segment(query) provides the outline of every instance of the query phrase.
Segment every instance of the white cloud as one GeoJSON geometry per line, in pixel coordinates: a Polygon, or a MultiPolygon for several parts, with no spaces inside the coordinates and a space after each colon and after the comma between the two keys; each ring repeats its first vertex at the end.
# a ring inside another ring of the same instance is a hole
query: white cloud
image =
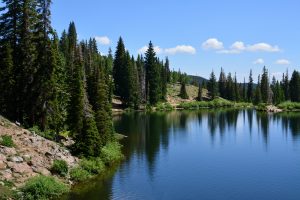
{"type": "MultiPolygon", "coordinates": [[[[148,46],[144,46],[138,50],[139,55],[140,54],[142,54],[146,53],[146,52],[148,48],[148,46]]],[[[162,53],[162,49],[158,46],[155,46],[153,47],[155,52],[157,53],[155,54],[159,54],[162,53]]]]}
{"type": "Polygon", "coordinates": [[[228,54],[238,54],[246,51],[251,52],[279,52],[280,50],[281,49],[277,46],[276,45],[274,46],[267,43],[258,43],[251,45],[245,45],[244,42],[240,41],[237,41],[232,44],[228,49],[224,49],[223,44],[223,43],[213,38],[214,39],[209,39],[202,44],[202,47],[205,49],[214,49],[218,50],[217,53],[228,54]]]}
{"type": "MultiPolygon", "coordinates": [[[[173,48],[169,48],[165,49],[158,47],[160,46],[156,46],[155,45],[154,50],[156,53],[157,54],[167,54],[172,55],[180,53],[194,54],[196,53],[196,49],[194,47],[187,45],[177,45],[177,46],[173,48]]],[[[148,47],[149,46],[144,46],[138,50],[139,55],[140,54],[144,54],[147,51],[148,47]]]]}
{"type": "Polygon", "coordinates": [[[259,58],[252,63],[254,64],[263,64],[264,62],[265,61],[261,58],[259,58]]]}
{"type": "Polygon", "coordinates": [[[247,48],[248,51],[256,52],[257,51],[274,52],[276,52],[280,51],[279,47],[277,46],[273,46],[269,44],[265,43],[258,43],[253,45],[248,45],[247,48]]]}
{"type": "Polygon", "coordinates": [[[223,50],[217,51],[217,53],[226,54],[238,54],[242,52],[239,50],[233,49],[225,50],[227,49],[223,50]]]}
{"type": "Polygon", "coordinates": [[[95,38],[97,42],[101,45],[109,45],[111,43],[110,39],[106,36],[96,36],[95,38]]]}
{"type": "Polygon", "coordinates": [[[236,42],[232,44],[230,48],[233,49],[241,51],[245,50],[246,48],[243,42],[240,41],[236,41],[236,42]]]}
{"type": "Polygon", "coordinates": [[[246,48],[243,42],[239,41],[237,41],[233,43],[230,47],[230,49],[226,49],[218,51],[217,52],[217,53],[228,54],[238,54],[242,52],[242,51],[246,49],[246,48]]]}
{"type": "Polygon", "coordinates": [[[171,54],[171,55],[179,53],[183,53],[194,54],[196,53],[196,49],[194,47],[187,45],[179,45],[173,48],[169,48],[164,50],[165,53],[167,54],[171,54]]]}
{"type": "Polygon", "coordinates": [[[154,51],[158,54],[159,54],[163,51],[162,50],[159,46],[155,46],[154,49],[154,51]]]}
{"type": "Polygon", "coordinates": [[[276,61],[276,64],[281,65],[289,65],[290,63],[290,61],[285,59],[280,59],[276,61]]]}
{"type": "Polygon", "coordinates": [[[209,38],[209,39],[202,43],[202,48],[206,50],[213,49],[217,50],[225,48],[223,47],[223,43],[217,39],[215,38],[209,38]]]}

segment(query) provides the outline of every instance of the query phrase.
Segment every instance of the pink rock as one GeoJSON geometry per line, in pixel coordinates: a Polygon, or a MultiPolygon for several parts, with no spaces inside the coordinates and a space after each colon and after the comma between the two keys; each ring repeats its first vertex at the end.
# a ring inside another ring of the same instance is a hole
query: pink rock
{"type": "Polygon", "coordinates": [[[45,168],[43,167],[32,167],[33,171],[42,175],[48,176],[51,175],[51,172],[45,168]]]}
{"type": "Polygon", "coordinates": [[[1,153],[0,154],[0,161],[6,161],[7,157],[6,159],[6,156],[1,153]]]}
{"type": "Polygon", "coordinates": [[[0,160],[0,170],[5,170],[7,165],[5,165],[7,164],[3,162],[5,161],[0,160]]]}
{"type": "Polygon", "coordinates": [[[22,174],[25,173],[31,173],[33,172],[31,167],[26,163],[14,163],[12,167],[11,167],[13,172],[22,174]]]}
{"type": "Polygon", "coordinates": [[[0,153],[7,155],[15,155],[16,153],[16,152],[15,148],[1,147],[0,148],[0,153]]]}
{"type": "Polygon", "coordinates": [[[6,170],[0,173],[3,175],[1,175],[4,181],[5,180],[11,180],[12,178],[12,172],[10,170],[6,170]]]}

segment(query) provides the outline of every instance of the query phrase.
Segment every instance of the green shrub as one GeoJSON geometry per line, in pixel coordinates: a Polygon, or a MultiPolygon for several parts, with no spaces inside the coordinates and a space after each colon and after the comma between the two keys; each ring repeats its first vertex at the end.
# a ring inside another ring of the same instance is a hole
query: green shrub
{"type": "Polygon", "coordinates": [[[171,104],[166,102],[167,103],[158,103],[156,106],[156,110],[159,111],[169,111],[174,110],[174,108],[171,104]]]}
{"type": "Polygon", "coordinates": [[[44,131],[44,132],[40,130],[38,126],[32,126],[34,127],[27,129],[31,132],[35,132],[34,133],[43,137],[50,140],[54,140],[55,138],[55,133],[50,130],[48,130],[44,131]]]}
{"type": "Polygon", "coordinates": [[[85,170],[80,167],[77,167],[70,170],[70,178],[74,181],[78,182],[86,180],[90,178],[91,176],[89,172],[85,170]]]}
{"type": "Polygon", "coordinates": [[[64,131],[59,132],[59,135],[65,138],[69,137],[70,135],[70,131],[68,131],[64,130],[64,131]]]}
{"type": "Polygon", "coordinates": [[[14,147],[15,146],[13,140],[12,141],[12,136],[8,135],[5,135],[1,136],[0,144],[7,147],[14,147]]]}
{"type": "Polygon", "coordinates": [[[24,195],[24,200],[44,200],[53,198],[57,198],[63,194],[69,191],[69,189],[66,185],[52,177],[41,176],[37,176],[30,179],[26,182],[25,187],[24,185],[21,189],[24,195]]]}
{"type": "Polygon", "coordinates": [[[117,142],[112,142],[110,143],[109,143],[101,149],[101,157],[95,158],[88,158],[90,159],[85,158],[81,160],[79,166],[70,170],[70,176],[72,180],[78,182],[83,181],[90,178],[94,175],[102,174],[105,170],[105,165],[111,165],[116,162],[122,159],[123,157],[121,150],[121,145],[117,142]]]}
{"type": "Polygon", "coordinates": [[[106,165],[110,165],[118,161],[119,161],[124,158],[124,157],[121,151],[121,145],[117,142],[110,142],[101,149],[101,156],[102,160],[106,165]]]}
{"type": "Polygon", "coordinates": [[[241,102],[233,102],[225,99],[219,98],[218,98],[211,101],[200,101],[184,102],[178,105],[178,109],[179,108],[186,110],[194,110],[204,108],[221,108],[225,107],[240,108],[250,107],[253,106],[251,103],[241,102]]]}
{"type": "Polygon", "coordinates": [[[81,160],[79,166],[75,168],[74,168],[70,171],[70,175],[71,179],[78,182],[79,181],[83,181],[89,178],[93,175],[97,175],[103,173],[105,169],[105,165],[104,164],[100,158],[95,158],[87,159],[85,158],[81,160]]]}
{"type": "Polygon", "coordinates": [[[17,192],[12,191],[10,188],[10,187],[0,185],[0,200],[15,199],[20,199],[16,193],[17,192]]]}
{"type": "Polygon", "coordinates": [[[85,159],[81,160],[80,165],[81,168],[91,174],[99,174],[105,170],[105,166],[100,158],[94,158],[90,159],[85,159]]]}
{"type": "Polygon", "coordinates": [[[62,160],[54,160],[53,164],[51,168],[51,172],[55,174],[57,174],[61,176],[66,176],[68,173],[68,165],[66,161],[62,160]]]}
{"type": "Polygon", "coordinates": [[[299,102],[295,102],[285,101],[287,102],[283,102],[277,105],[278,108],[282,109],[287,111],[300,110],[300,104],[299,102]]]}
{"type": "Polygon", "coordinates": [[[255,106],[255,109],[258,111],[266,111],[267,109],[267,104],[265,103],[259,103],[259,104],[255,106]]]}

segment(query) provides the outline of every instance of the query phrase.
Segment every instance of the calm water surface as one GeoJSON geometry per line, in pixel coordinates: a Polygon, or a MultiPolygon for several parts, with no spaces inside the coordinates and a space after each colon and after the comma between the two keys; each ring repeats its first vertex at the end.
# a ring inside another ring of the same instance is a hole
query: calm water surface
{"type": "Polygon", "coordinates": [[[129,200],[138,199],[147,200],[158,199],[182,200],[195,199],[232,200],[236,199],[249,200],[267,199],[278,200],[300,199],[300,114],[290,113],[271,114],[257,113],[252,110],[212,110],[208,111],[177,112],[145,114],[143,113],[125,114],[114,118],[115,130],[129,137],[122,141],[124,148],[124,153],[127,159],[114,170],[104,178],[100,178],[82,185],[74,190],[68,199],[81,200],[122,199],[129,200]]]}

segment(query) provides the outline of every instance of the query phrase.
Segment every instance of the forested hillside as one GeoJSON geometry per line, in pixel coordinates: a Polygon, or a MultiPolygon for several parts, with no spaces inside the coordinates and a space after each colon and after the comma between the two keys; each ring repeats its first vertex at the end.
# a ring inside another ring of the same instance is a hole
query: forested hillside
{"type": "Polygon", "coordinates": [[[28,128],[36,126],[43,131],[47,131],[53,139],[61,132],[68,131],[75,140],[74,150],[79,154],[90,156],[99,156],[99,149],[113,139],[113,132],[111,108],[112,95],[118,95],[125,105],[132,108],[139,108],[140,104],[155,104],[166,99],[167,83],[171,81],[176,82],[181,80],[181,73],[175,72],[170,73],[168,57],[165,61],[158,58],[155,53],[151,41],[145,56],[139,54],[136,59],[126,49],[121,36],[114,56],[111,50],[108,55],[104,56],[99,53],[96,40],[92,38],[82,41],[78,41],[75,23],[71,22],[68,28],[59,37],[51,24],[51,0],[3,0],[4,5],[1,9],[0,26],[0,64],[1,68],[0,75],[0,114],[28,128]]]}
{"type": "Polygon", "coordinates": [[[0,113],[11,120],[20,122],[24,127],[38,126],[42,131],[50,130],[53,137],[63,131],[70,131],[70,135],[75,139],[76,143],[74,147],[75,152],[85,155],[96,156],[100,154],[99,147],[103,146],[113,138],[113,131],[111,107],[112,97],[117,95],[126,107],[137,109],[142,105],[154,105],[167,100],[167,83],[181,83],[179,98],[188,98],[185,87],[187,83],[192,83],[199,88],[198,100],[202,100],[202,88],[208,88],[210,100],[220,96],[220,97],[233,101],[245,101],[257,104],[262,102],[277,104],[284,101],[300,101],[300,79],[299,72],[294,71],[290,80],[287,72],[283,76],[281,82],[273,78],[271,82],[266,67],[258,78],[257,88],[254,82],[251,70],[247,83],[238,83],[236,74],[226,74],[222,68],[218,81],[213,71],[208,81],[182,73],[170,70],[169,58],[162,60],[155,53],[151,40],[145,55],[132,55],[126,50],[125,43],[120,36],[115,53],[110,50],[107,56],[100,54],[94,37],[87,40],[78,41],[75,23],[71,22],[67,30],[59,36],[51,25],[51,0],[3,0],[4,5],[1,9],[0,26],[0,89],[1,93],[0,100],[0,113]]]}

